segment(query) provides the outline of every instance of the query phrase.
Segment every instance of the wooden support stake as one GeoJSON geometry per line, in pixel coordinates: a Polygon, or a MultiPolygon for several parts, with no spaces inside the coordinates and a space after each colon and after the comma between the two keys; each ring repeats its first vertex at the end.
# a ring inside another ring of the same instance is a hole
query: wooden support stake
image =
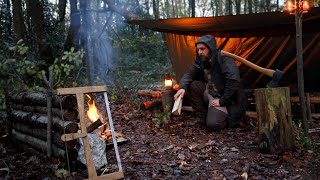
{"type": "Polygon", "coordinates": [[[163,111],[166,113],[171,112],[173,105],[174,101],[173,97],[173,93],[172,90],[167,90],[163,92],[162,93],[162,103],[163,111]]]}
{"type": "Polygon", "coordinates": [[[306,98],[307,112],[307,117],[308,119],[306,120],[312,120],[311,114],[312,112],[311,111],[311,107],[310,94],[308,93],[306,93],[306,98]]]}
{"type": "Polygon", "coordinates": [[[291,112],[290,97],[289,88],[285,87],[280,88],[271,88],[255,89],[255,98],[259,131],[259,148],[261,152],[266,153],[271,153],[276,154],[288,150],[293,150],[294,146],[293,125],[291,112]]]}

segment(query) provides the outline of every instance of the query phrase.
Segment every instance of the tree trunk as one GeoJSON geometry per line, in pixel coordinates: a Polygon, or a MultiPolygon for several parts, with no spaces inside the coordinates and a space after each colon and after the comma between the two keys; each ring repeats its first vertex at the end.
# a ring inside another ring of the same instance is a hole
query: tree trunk
{"type": "Polygon", "coordinates": [[[191,17],[195,17],[195,0],[191,0],[191,13],[192,11],[191,17]]]}
{"type": "Polygon", "coordinates": [[[230,0],[226,0],[225,3],[226,15],[232,15],[233,14],[232,1],[230,0]]]}
{"type": "Polygon", "coordinates": [[[159,0],[152,0],[153,6],[154,17],[156,20],[160,18],[159,11],[159,0]]]}
{"type": "Polygon", "coordinates": [[[26,41],[26,28],[24,24],[24,22],[22,8],[21,0],[12,0],[12,5],[13,19],[13,23],[14,31],[16,35],[16,42],[23,38],[24,42],[26,41]]]}
{"type": "Polygon", "coordinates": [[[248,0],[248,10],[249,14],[252,14],[253,12],[253,0],[248,0]]]}
{"type": "Polygon", "coordinates": [[[38,54],[39,52],[40,58],[46,62],[47,66],[50,66],[54,61],[54,57],[52,51],[52,49],[49,44],[44,41],[46,33],[45,32],[46,26],[45,28],[44,16],[44,12],[43,7],[39,0],[26,0],[27,6],[27,10],[33,13],[30,13],[32,26],[35,39],[35,42],[37,49],[38,54]]]}
{"type": "Polygon", "coordinates": [[[78,37],[80,26],[81,21],[80,19],[80,15],[79,11],[77,7],[77,0],[71,0],[69,1],[70,7],[70,25],[68,30],[68,34],[66,40],[64,44],[64,49],[65,51],[69,51],[71,47],[75,47],[76,50],[79,50],[79,37],[78,37]]]}
{"type": "MultiPolygon", "coordinates": [[[[46,128],[47,126],[48,117],[46,115],[30,113],[29,112],[17,111],[12,111],[11,116],[10,116],[12,121],[14,121],[28,124],[30,123],[34,125],[35,127],[46,128]]],[[[54,130],[55,130],[62,133],[73,133],[77,132],[79,128],[77,123],[70,121],[63,121],[59,118],[54,117],[53,120],[53,126],[54,130]]]]}
{"type": "Polygon", "coordinates": [[[292,150],[294,147],[294,138],[293,125],[291,111],[290,97],[289,88],[283,87],[285,88],[273,88],[255,89],[255,98],[257,114],[258,123],[259,131],[259,148],[261,152],[266,153],[270,153],[275,154],[280,153],[287,150],[292,150]]]}
{"type": "MultiPolygon", "coordinates": [[[[38,138],[45,141],[47,140],[47,130],[42,128],[39,128],[25,124],[14,122],[12,126],[12,128],[24,134],[38,138]]],[[[66,146],[69,149],[73,149],[76,145],[76,140],[73,140],[65,142],[61,140],[61,135],[63,135],[63,133],[53,132],[52,135],[52,142],[60,148],[65,149],[66,146]]]]}
{"type": "Polygon", "coordinates": [[[241,0],[235,0],[236,16],[237,14],[238,16],[241,12],[241,0]]]}
{"type": "Polygon", "coordinates": [[[91,35],[90,34],[89,32],[90,30],[89,16],[87,10],[86,12],[87,8],[89,2],[85,0],[80,0],[80,9],[82,13],[81,14],[81,25],[82,29],[81,34],[81,47],[84,51],[84,57],[83,55],[84,62],[86,69],[86,77],[88,78],[89,84],[89,85],[93,85],[94,78],[93,77],[93,70],[94,68],[91,56],[90,49],[91,45],[92,45],[89,40],[91,35]]]}

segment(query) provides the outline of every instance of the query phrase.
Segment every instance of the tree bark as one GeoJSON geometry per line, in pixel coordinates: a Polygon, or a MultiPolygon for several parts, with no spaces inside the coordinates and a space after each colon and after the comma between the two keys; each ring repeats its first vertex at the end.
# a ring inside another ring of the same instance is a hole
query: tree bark
{"type": "MultiPolygon", "coordinates": [[[[34,148],[42,152],[45,152],[46,146],[46,141],[30,136],[27,135],[14,130],[12,130],[13,137],[18,140],[19,140],[21,144],[25,143],[34,148]]],[[[66,158],[66,152],[60,148],[53,146],[52,151],[53,149],[53,154],[54,156],[59,158],[64,159],[66,158]]],[[[76,152],[74,151],[68,151],[68,156],[71,160],[75,160],[76,158],[76,152]]]]}
{"type": "Polygon", "coordinates": [[[238,16],[241,12],[241,0],[235,0],[236,16],[237,14],[238,16]]]}
{"type": "Polygon", "coordinates": [[[26,28],[24,24],[24,22],[22,8],[21,0],[12,0],[12,5],[13,19],[13,23],[14,31],[16,35],[16,42],[23,38],[24,42],[26,41],[26,28]]]}
{"type": "Polygon", "coordinates": [[[292,120],[290,98],[289,88],[283,87],[285,88],[273,88],[255,89],[255,98],[257,114],[258,123],[259,131],[259,148],[262,153],[270,153],[275,154],[280,153],[287,150],[292,150],[294,147],[293,123],[292,120]]]}
{"type": "MultiPolygon", "coordinates": [[[[22,133],[33,137],[38,138],[45,141],[47,140],[47,130],[42,128],[39,128],[25,124],[14,122],[12,126],[13,128],[14,129],[22,133]]],[[[58,147],[64,149],[65,149],[66,146],[69,149],[73,149],[76,145],[76,140],[73,140],[65,142],[61,140],[61,135],[63,135],[63,133],[53,132],[52,135],[52,142],[58,147]]]]}
{"type": "MultiPolygon", "coordinates": [[[[52,112],[53,116],[55,116],[62,119],[66,121],[76,121],[76,120],[78,116],[78,111],[75,109],[63,109],[63,111],[61,111],[61,109],[56,108],[52,108],[52,112]]],[[[19,110],[27,112],[39,113],[40,114],[47,114],[47,107],[37,106],[28,106],[21,104],[12,104],[11,107],[15,110],[19,110]]]]}
{"type": "Polygon", "coordinates": [[[27,6],[27,10],[33,13],[30,13],[33,30],[37,52],[39,53],[41,59],[45,61],[47,66],[49,66],[54,63],[54,58],[51,46],[49,44],[44,41],[46,35],[45,28],[46,30],[44,19],[44,12],[43,7],[40,1],[38,0],[26,0],[27,6]]]}
{"type": "Polygon", "coordinates": [[[252,0],[248,0],[248,10],[249,14],[252,14],[253,12],[253,1],[252,0]]]}
{"type": "MultiPolygon", "coordinates": [[[[12,111],[11,116],[12,119],[11,120],[18,122],[29,124],[30,123],[34,125],[36,127],[46,128],[47,126],[48,118],[46,115],[30,113],[31,112],[16,111],[12,111]]],[[[70,121],[63,121],[59,118],[54,117],[53,120],[53,129],[59,132],[64,133],[73,133],[77,132],[79,128],[77,123],[70,121]]]]}
{"type": "Polygon", "coordinates": [[[70,7],[70,24],[66,40],[64,44],[64,50],[67,51],[68,51],[73,47],[77,50],[79,50],[79,38],[78,36],[81,22],[80,18],[80,14],[78,9],[77,6],[77,0],[71,0],[69,1],[70,7]]]}
{"type": "Polygon", "coordinates": [[[191,0],[191,4],[190,2],[191,6],[190,5],[191,8],[191,13],[192,11],[191,17],[195,17],[195,0],[191,0]]]}
{"type": "MultiPolygon", "coordinates": [[[[23,93],[19,93],[11,94],[8,99],[14,103],[27,105],[40,106],[46,106],[47,104],[47,95],[42,93],[37,93],[21,92],[23,93]]],[[[77,108],[77,101],[75,96],[60,96],[54,95],[52,98],[52,103],[53,107],[55,107],[65,109],[74,109],[76,106],[77,108]],[[61,101],[61,106],[63,107],[60,107],[60,103],[61,101]]]]}
{"type": "Polygon", "coordinates": [[[161,98],[162,94],[162,91],[147,90],[138,90],[138,95],[141,96],[149,96],[153,98],[161,98]]]}
{"type": "Polygon", "coordinates": [[[160,18],[159,11],[159,0],[152,0],[153,6],[154,17],[156,20],[160,18]]]}
{"type": "Polygon", "coordinates": [[[225,3],[226,15],[232,15],[233,14],[232,1],[230,0],[225,0],[225,3]]]}

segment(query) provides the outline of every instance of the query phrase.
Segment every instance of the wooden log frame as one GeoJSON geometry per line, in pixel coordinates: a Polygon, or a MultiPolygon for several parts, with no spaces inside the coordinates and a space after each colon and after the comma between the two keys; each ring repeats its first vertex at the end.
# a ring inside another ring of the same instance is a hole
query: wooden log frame
{"type": "MultiPolygon", "coordinates": [[[[8,98],[10,99],[8,100],[13,102],[13,103],[37,106],[47,106],[47,94],[41,93],[37,93],[24,92],[20,93],[10,94],[8,98]]],[[[60,101],[61,103],[62,109],[72,109],[75,107],[77,107],[77,102],[76,97],[71,95],[65,96],[61,96],[53,95],[52,98],[52,103],[53,107],[61,108],[60,107],[60,101]]]]}
{"type": "MultiPolygon", "coordinates": [[[[28,112],[20,111],[12,111],[10,116],[13,122],[14,121],[24,123],[30,123],[34,125],[39,127],[46,128],[47,126],[48,117],[46,115],[28,112]]],[[[59,132],[73,133],[77,132],[79,128],[77,123],[72,121],[64,121],[59,118],[55,117],[52,118],[53,125],[53,129],[59,132]]]]}
{"type": "Polygon", "coordinates": [[[291,111],[290,97],[289,88],[285,87],[281,88],[271,88],[255,89],[255,97],[259,133],[259,148],[262,153],[269,153],[276,154],[288,150],[292,150],[294,147],[294,140],[293,125],[291,111]]]}
{"type": "MultiPolygon", "coordinates": [[[[62,119],[62,118],[67,121],[74,121],[77,119],[78,115],[78,111],[75,109],[70,109],[72,108],[66,109],[61,109],[63,110],[56,108],[52,108],[52,112],[53,116],[55,116],[62,119]]],[[[47,107],[39,106],[30,106],[22,104],[12,104],[11,107],[12,109],[17,110],[28,112],[30,112],[42,114],[47,114],[47,107]]]]}
{"type": "MultiPolygon", "coordinates": [[[[15,130],[19,132],[45,141],[47,140],[47,130],[42,128],[39,128],[25,124],[14,122],[13,121],[12,128],[15,130]]],[[[73,149],[76,145],[76,140],[69,141],[65,142],[61,140],[61,135],[64,133],[54,132],[52,134],[52,142],[58,147],[64,149],[65,149],[66,146],[69,149],[73,149]]]]}
{"type": "MultiPolygon", "coordinates": [[[[12,136],[17,140],[19,140],[19,144],[21,143],[27,144],[35,149],[36,149],[42,152],[46,152],[47,142],[42,140],[38,138],[33,137],[17,131],[13,129],[12,132],[12,136]]],[[[54,156],[59,158],[64,159],[66,158],[66,154],[65,150],[61,149],[54,145],[52,145],[52,152],[54,156]]],[[[77,156],[77,154],[75,150],[72,150],[68,151],[68,156],[71,160],[75,160],[77,156]]]]}

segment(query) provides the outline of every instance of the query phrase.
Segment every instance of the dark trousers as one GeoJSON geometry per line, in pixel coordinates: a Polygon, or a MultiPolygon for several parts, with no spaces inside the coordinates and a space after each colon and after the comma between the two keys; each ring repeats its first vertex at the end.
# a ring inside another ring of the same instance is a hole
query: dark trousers
{"type": "Polygon", "coordinates": [[[210,106],[211,107],[208,106],[209,102],[208,97],[208,93],[206,90],[206,85],[204,82],[200,81],[193,81],[190,85],[190,96],[192,107],[194,111],[194,117],[202,119],[208,128],[213,129],[218,129],[225,128],[227,124],[227,113],[224,112],[219,110],[214,107],[210,106]]]}

